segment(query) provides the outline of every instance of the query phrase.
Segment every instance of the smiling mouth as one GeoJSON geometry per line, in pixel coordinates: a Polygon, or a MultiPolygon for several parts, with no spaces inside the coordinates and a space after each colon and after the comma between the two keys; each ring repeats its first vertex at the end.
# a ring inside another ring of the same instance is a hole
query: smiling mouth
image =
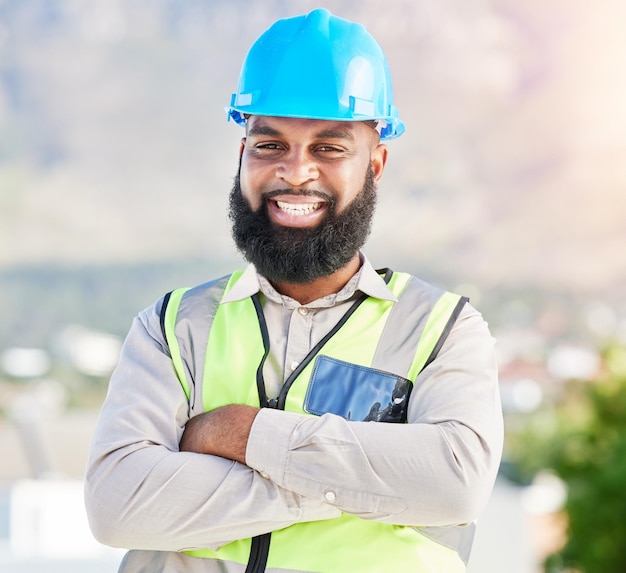
{"type": "Polygon", "coordinates": [[[312,213],[318,210],[323,206],[324,202],[309,203],[297,204],[280,201],[274,201],[280,210],[290,215],[307,215],[312,213]]]}

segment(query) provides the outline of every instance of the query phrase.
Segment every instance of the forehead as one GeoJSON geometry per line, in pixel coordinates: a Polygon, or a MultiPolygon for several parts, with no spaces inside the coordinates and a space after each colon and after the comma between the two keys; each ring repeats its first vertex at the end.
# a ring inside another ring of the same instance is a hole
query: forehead
{"type": "Polygon", "coordinates": [[[373,131],[373,129],[361,122],[320,120],[316,119],[292,118],[269,116],[253,116],[249,117],[246,127],[247,136],[301,137],[307,137],[315,139],[341,139],[355,142],[370,135],[369,131],[373,131]]]}

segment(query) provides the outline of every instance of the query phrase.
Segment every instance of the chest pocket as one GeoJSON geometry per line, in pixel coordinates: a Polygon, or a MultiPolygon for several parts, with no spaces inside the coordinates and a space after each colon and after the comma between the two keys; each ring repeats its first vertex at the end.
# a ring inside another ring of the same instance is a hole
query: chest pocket
{"type": "Polygon", "coordinates": [[[413,386],[411,381],[400,376],[390,373],[321,355],[316,358],[304,403],[304,411],[319,416],[326,413],[331,413],[352,421],[368,421],[406,423],[408,401],[413,386]]]}

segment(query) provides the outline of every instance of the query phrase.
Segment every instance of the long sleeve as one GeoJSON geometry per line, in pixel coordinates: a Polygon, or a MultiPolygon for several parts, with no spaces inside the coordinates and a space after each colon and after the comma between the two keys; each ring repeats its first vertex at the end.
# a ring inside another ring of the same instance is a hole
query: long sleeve
{"type": "Polygon", "coordinates": [[[178,451],[178,445],[188,418],[188,405],[159,331],[158,305],[142,313],[135,319],[124,345],[119,365],[114,373],[95,433],[86,479],[85,500],[91,528],[96,538],[108,545],[130,548],[175,551],[199,547],[213,548],[235,539],[245,538],[281,528],[297,522],[333,518],[340,514],[339,510],[323,502],[306,498],[262,477],[247,466],[221,458],[178,451]]]}
{"type": "Polygon", "coordinates": [[[501,457],[503,427],[495,361],[494,342],[482,317],[472,307],[466,307],[449,336],[436,360],[418,376],[409,403],[408,424],[394,424],[348,421],[328,413],[319,418],[272,410],[261,410],[253,425],[246,454],[247,464],[268,476],[275,483],[296,493],[319,500],[324,500],[345,512],[376,520],[402,525],[430,526],[462,524],[474,520],[486,503],[491,492],[501,457]]]}

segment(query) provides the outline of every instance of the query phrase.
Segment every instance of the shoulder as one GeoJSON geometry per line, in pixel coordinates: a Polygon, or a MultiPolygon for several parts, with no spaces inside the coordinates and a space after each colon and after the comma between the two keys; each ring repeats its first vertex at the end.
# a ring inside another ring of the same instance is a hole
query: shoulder
{"type": "Polygon", "coordinates": [[[194,308],[200,305],[206,306],[206,304],[212,302],[219,303],[231,279],[237,273],[232,273],[192,287],[181,287],[173,290],[167,293],[156,301],[153,306],[159,316],[165,312],[165,307],[169,306],[172,301],[176,301],[177,306],[181,309],[194,308]]]}
{"type": "Polygon", "coordinates": [[[458,294],[447,291],[441,287],[426,281],[409,273],[403,272],[394,272],[393,279],[397,279],[403,286],[398,295],[400,306],[405,307],[416,307],[421,308],[423,312],[428,312],[444,299],[453,299],[457,300],[462,297],[462,293],[458,294]]]}
{"type": "Polygon", "coordinates": [[[225,291],[230,280],[237,273],[233,273],[190,287],[180,287],[166,293],[150,305],[138,313],[136,320],[143,325],[146,330],[153,333],[162,331],[167,309],[173,310],[175,315],[192,315],[200,309],[204,309],[213,314],[225,291]]]}
{"type": "Polygon", "coordinates": [[[448,299],[448,305],[456,305],[456,300],[462,300],[455,315],[454,326],[455,330],[471,330],[477,333],[480,332],[484,335],[489,335],[488,325],[480,311],[473,305],[471,299],[463,292],[453,292],[408,273],[401,273],[409,277],[400,299],[407,304],[420,307],[425,311],[433,308],[444,299],[448,299]]]}

